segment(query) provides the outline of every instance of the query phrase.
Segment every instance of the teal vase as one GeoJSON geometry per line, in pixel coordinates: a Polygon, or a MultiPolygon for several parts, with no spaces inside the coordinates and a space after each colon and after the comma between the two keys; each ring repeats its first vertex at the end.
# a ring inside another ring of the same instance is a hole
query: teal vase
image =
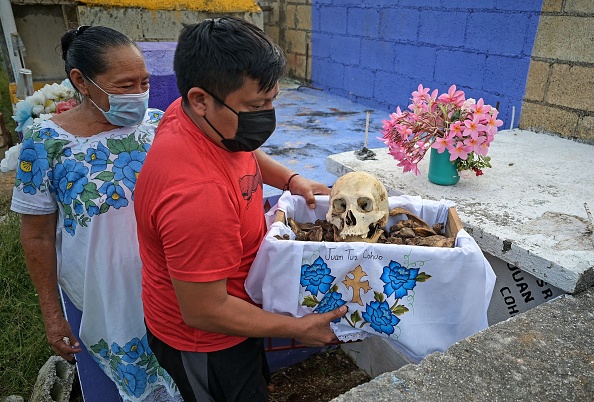
{"type": "Polygon", "coordinates": [[[431,147],[428,177],[429,181],[435,184],[442,185],[454,185],[459,181],[460,177],[455,163],[450,162],[450,153],[446,148],[441,154],[435,149],[431,147]]]}

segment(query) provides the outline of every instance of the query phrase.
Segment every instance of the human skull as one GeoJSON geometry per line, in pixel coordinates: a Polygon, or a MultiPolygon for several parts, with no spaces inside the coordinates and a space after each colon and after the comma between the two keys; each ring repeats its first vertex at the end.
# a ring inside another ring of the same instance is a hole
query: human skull
{"type": "Polygon", "coordinates": [[[330,206],[325,219],[333,224],[335,241],[359,241],[376,243],[383,231],[388,219],[389,213],[388,195],[384,185],[371,174],[363,172],[350,172],[338,178],[332,188],[330,196],[330,206]]]}

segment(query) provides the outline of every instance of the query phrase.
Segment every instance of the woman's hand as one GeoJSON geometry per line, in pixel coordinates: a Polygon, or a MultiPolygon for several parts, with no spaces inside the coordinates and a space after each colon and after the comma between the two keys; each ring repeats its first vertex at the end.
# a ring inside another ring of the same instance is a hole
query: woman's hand
{"type": "Polygon", "coordinates": [[[71,363],[75,363],[74,354],[82,351],[80,344],[76,337],[73,334],[70,326],[66,319],[61,314],[45,321],[46,334],[48,342],[54,353],[60,356],[71,363]]]}
{"type": "Polygon", "coordinates": [[[314,209],[316,205],[316,201],[314,195],[325,195],[330,194],[330,188],[323,184],[315,181],[313,181],[299,175],[293,177],[289,184],[289,190],[292,194],[296,195],[300,195],[304,197],[309,208],[314,209]]]}

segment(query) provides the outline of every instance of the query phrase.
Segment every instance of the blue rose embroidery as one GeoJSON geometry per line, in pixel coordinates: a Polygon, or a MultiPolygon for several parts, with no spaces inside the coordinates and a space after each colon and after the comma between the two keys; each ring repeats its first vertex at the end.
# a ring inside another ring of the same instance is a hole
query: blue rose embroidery
{"type": "Polygon", "coordinates": [[[117,367],[117,374],[124,389],[129,395],[132,395],[137,398],[143,394],[147,385],[147,375],[146,370],[134,365],[127,365],[120,363],[117,367]]]}
{"type": "Polygon", "coordinates": [[[366,322],[370,323],[371,327],[376,331],[380,333],[384,333],[390,335],[394,332],[394,328],[401,320],[393,314],[387,302],[372,301],[370,304],[366,305],[366,311],[362,313],[362,316],[366,322]]]}
{"type": "Polygon", "coordinates": [[[98,190],[101,194],[105,194],[107,196],[106,203],[107,205],[112,206],[117,209],[124,207],[128,205],[128,200],[126,199],[124,190],[122,187],[111,182],[106,182],[98,190]]]}
{"type": "Polygon", "coordinates": [[[39,134],[38,134],[40,139],[45,140],[58,137],[58,133],[54,130],[50,128],[42,128],[39,130],[39,134]]]}
{"type": "Polygon", "coordinates": [[[83,190],[88,181],[87,175],[88,169],[83,163],[70,159],[66,159],[63,164],[61,163],[56,165],[53,170],[49,171],[48,176],[56,193],[58,199],[66,205],[71,203],[83,190]]]}
{"type": "Polygon", "coordinates": [[[97,149],[89,148],[86,153],[85,157],[85,161],[91,165],[91,172],[92,174],[106,169],[108,160],[110,153],[109,149],[99,142],[97,149]]]}
{"type": "Polygon", "coordinates": [[[115,180],[122,180],[124,184],[133,192],[135,186],[137,177],[146,157],[146,153],[133,150],[131,153],[125,152],[120,153],[114,163],[113,171],[115,180]]]}
{"type": "Polygon", "coordinates": [[[123,360],[129,363],[136,361],[145,351],[145,348],[142,342],[138,338],[134,338],[126,344],[123,348],[124,353],[123,360]]]}
{"type": "Polygon", "coordinates": [[[158,110],[151,110],[148,115],[149,119],[148,121],[151,123],[155,123],[159,122],[164,113],[162,111],[158,110]]]}
{"type": "Polygon", "coordinates": [[[301,272],[300,285],[306,287],[306,289],[314,295],[315,295],[319,292],[326,293],[330,289],[331,285],[335,278],[334,276],[330,275],[330,270],[327,265],[321,257],[319,257],[310,265],[302,265],[301,272]]]}
{"type": "Polygon", "coordinates": [[[31,137],[22,142],[22,147],[16,174],[16,179],[21,181],[23,184],[23,192],[31,194],[36,194],[37,190],[41,185],[45,171],[49,168],[49,163],[47,159],[47,152],[44,147],[43,143],[35,143],[31,137]]]}
{"type": "Polygon", "coordinates": [[[391,261],[389,265],[383,268],[383,272],[380,278],[385,284],[384,287],[384,292],[388,297],[395,293],[395,297],[398,299],[407,295],[409,290],[412,290],[416,285],[416,280],[419,269],[413,268],[409,269],[402,267],[397,261],[391,261]]]}
{"type": "MultiPolygon", "coordinates": [[[[339,307],[347,303],[346,301],[342,300],[342,294],[337,292],[327,292],[324,296],[318,305],[314,310],[315,312],[322,313],[328,312],[334,310],[339,307]]],[[[332,321],[332,322],[336,323],[340,322],[340,318],[339,318],[332,321]]]]}

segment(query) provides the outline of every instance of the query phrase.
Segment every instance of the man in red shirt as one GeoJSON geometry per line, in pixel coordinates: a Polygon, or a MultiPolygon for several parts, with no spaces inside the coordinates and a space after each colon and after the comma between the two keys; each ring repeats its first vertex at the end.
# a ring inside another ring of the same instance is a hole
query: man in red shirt
{"type": "Polygon", "coordinates": [[[262,204],[263,183],[280,188],[287,187],[292,193],[304,196],[311,207],[315,206],[314,194],[326,194],[330,191],[325,185],[305,179],[278,163],[258,149],[274,131],[276,121],[273,104],[279,90],[278,82],[284,72],[285,60],[282,51],[257,27],[243,20],[225,17],[185,26],[180,35],[174,58],[174,68],[181,98],[172,103],[163,117],[135,188],[135,202],[141,258],[143,263],[142,296],[150,346],[161,365],[171,374],[186,401],[267,401],[267,369],[262,337],[295,338],[306,345],[322,346],[336,339],[329,326],[329,322],[347,313],[344,307],[331,312],[295,318],[267,312],[255,305],[244,290],[244,282],[266,230],[262,204]]]}

